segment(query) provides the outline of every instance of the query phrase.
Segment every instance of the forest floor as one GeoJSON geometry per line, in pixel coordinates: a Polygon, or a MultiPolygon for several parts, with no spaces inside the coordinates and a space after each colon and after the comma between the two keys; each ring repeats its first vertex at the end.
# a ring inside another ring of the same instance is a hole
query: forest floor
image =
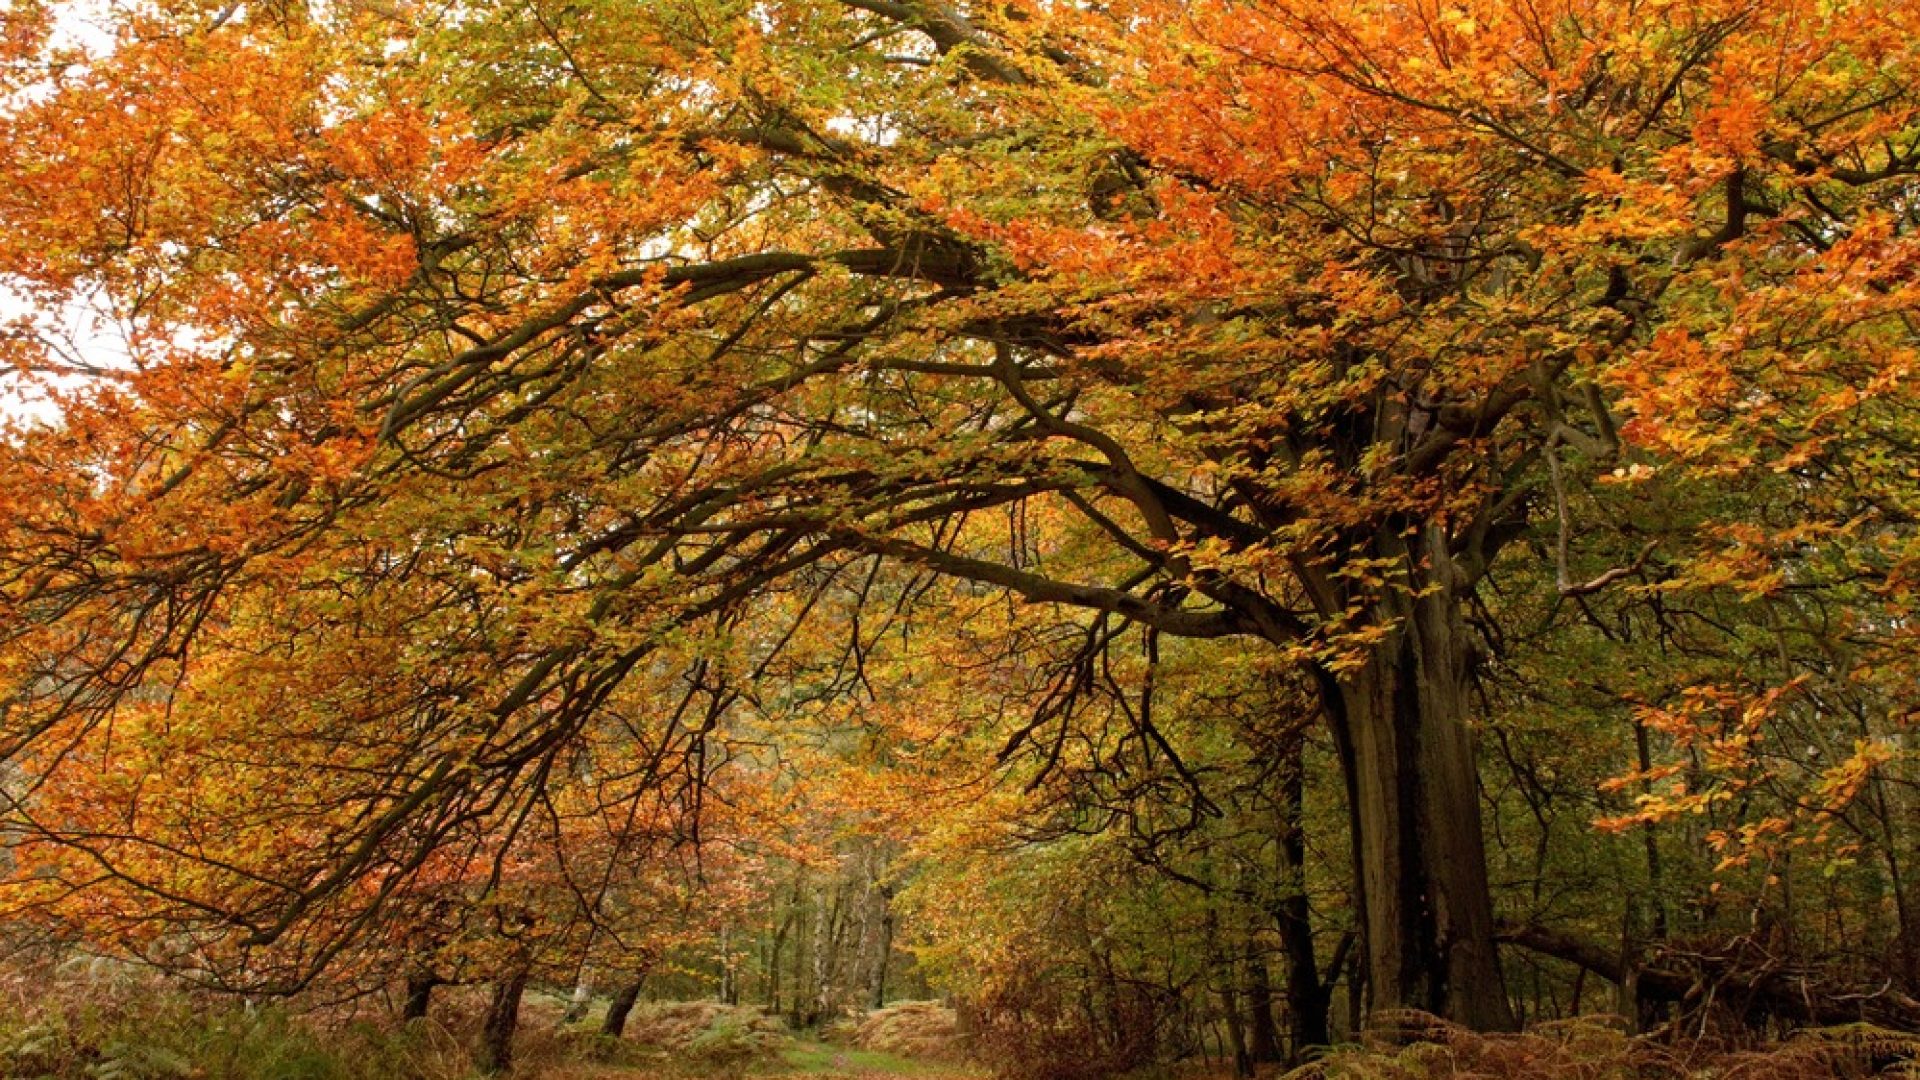
{"type": "Polygon", "coordinates": [[[780,1055],[781,1073],[805,1075],[861,1078],[876,1077],[917,1077],[944,1080],[975,1080],[987,1075],[977,1069],[957,1063],[910,1058],[885,1052],[817,1042],[803,1042],[786,1050],[780,1055]]]}
{"type": "Polygon", "coordinates": [[[979,1068],[947,1061],[917,1059],[889,1053],[815,1041],[799,1041],[782,1049],[775,1057],[741,1066],[716,1064],[700,1065],[663,1053],[658,1064],[625,1063],[594,1066],[583,1065],[565,1071],[566,1080],[740,1080],[789,1078],[815,1080],[892,1080],[899,1077],[920,1080],[987,1080],[988,1074],[979,1068]]]}
{"type": "MultiPolygon", "coordinates": [[[[558,1021],[566,1003],[554,995],[529,995],[529,1075],[557,1080],[823,1080],[987,1080],[987,1071],[962,1061],[953,1012],[933,1002],[904,1002],[832,1025],[828,1036],[810,1029],[795,1030],[759,1010],[706,1001],[643,1003],[630,1019],[625,1038],[612,1042],[572,1035],[558,1021]]],[[[596,1031],[604,1003],[596,1002],[571,1028],[574,1033],[596,1031]]]]}

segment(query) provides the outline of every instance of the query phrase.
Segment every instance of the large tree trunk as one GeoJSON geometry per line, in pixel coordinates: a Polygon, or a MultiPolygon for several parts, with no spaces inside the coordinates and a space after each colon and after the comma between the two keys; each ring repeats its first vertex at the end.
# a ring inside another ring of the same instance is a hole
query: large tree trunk
{"type": "Polygon", "coordinates": [[[1378,604],[1377,619],[1392,630],[1372,647],[1364,662],[1329,680],[1328,711],[1348,775],[1369,998],[1372,1011],[1412,1008],[1432,1012],[1480,1031],[1513,1027],[1496,953],[1474,753],[1469,727],[1468,638],[1461,612],[1459,577],[1439,527],[1426,526],[1406,537],[1387,532],[1379,545],[1407,575],[1406,589],[1392,589],[1378,604]]]}

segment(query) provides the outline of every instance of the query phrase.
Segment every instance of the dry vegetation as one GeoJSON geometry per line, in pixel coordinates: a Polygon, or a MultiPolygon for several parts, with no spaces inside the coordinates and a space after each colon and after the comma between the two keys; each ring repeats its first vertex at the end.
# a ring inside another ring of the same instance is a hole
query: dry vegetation
{"type": "MultiPolygon", "coordinates": [[[[445,995],[432,1020],[396,1024],[383,1003],[371,999],[296,1010],[188,989],[174,980],[108,961],[76,960],[20,966],[0,979],[0,1077],[57,1080],[468,1080],[484,1073],[473,1051],[486,997],[478,988],[457,988],[445,995]]],[[[726,1077],[791,1073],[832,1076],[950,1075],[957,1057],[954,1013],[934,1003],[910,1003],[880,1011],[844,1026],[845,1038],[832,1045],[804,1041],[763,1011],[710,1001],[645,1003],[635,1012],[625,1039],[609,1039],[563,1023],[556,1000],[529,998],[516,1043],[513,1076],[548,1080],[726,1077]]]]}
{"type": "Polygon", "coordinates": [[[965,1058],[969,1041],[961,1028],[959,1017],[952,1008],[935,1001],[899,1002],[867,1014],[854,1027],[852,1041],[857,1047],[913,1058],[951,1060],[965,1058]]]}
{"type": "MultiPolygon", "coordinates": [[[[0,982],[0,1077],[45,1077],[54,1080],[466,1080],[479,1072],[468,1048],[479,1011],[462,995],[450,995],[446,1016],[402,1026],[361,1016],[375,1011],[349,1004],[299,1013],[196,992],[126,967],[94,961],[48,965],[11,974],[0,982]]],[[[1627,1035],[1619,1022],[1603,1017],[1542,1024],[1520,1034],[1482,1035],[1420,1013],[1403,1013],[1376,1027],[1361,1045],[1340,1047],[1316,1062],[1278,1075],[1287,1080],[1863,1080],[1870,1077],[1920,1077],[1920,1036],[1862,1025],[1809,1030],[1769,1045],[1741,1045],[1711,1038],[1680,1042],[1627,1035]]],[[[970,1039],[955,1011],[936,1002],[903,1002],[834,1026],[831,1043],[810,1042],[759,1010],[708,1001],[648,1003],[636,1013],[627,1040],[609,1040],[565,1028],[556,1010],[534,1005],[521,1031],[514,1076],[544,1080],[631,1080],[787,1075],[874,1077],[963,1075],[970,1039]]],[[[998,1061],[1000,1074],[1054,1080],[1066,1058],[1036,1056],[998,1061]]],[[[1143,1080],[1172,1074],[1148,1066],[1132,1074],[1143,1080]]],[[[1030,1031],[1031,1047],[1053,1046],[1043,1032],[1030,1031]]]]}
{"type": "Polygon", "coordinates": [[[1364,1046],[1339,1049],[1318,1061],[1285,1074],[1287,1080],[1853,1080],[1870,1077],[1920,1077],[1920,1036],[1860,1025],[1802,1031],[1784,1042],[1743,1048],[1709,1038],[1682,1043],[1630,1036],[1614,1018],[1590,1017],[1537,1025],[1520,1034],[1483,1035],[1423,1014],[1407,1013],[1386,1019],[1364,1046]]]}
{"type": "Polygon", "coordinates": [[[730,1005],[716,1001],[651,1002],[638,1008],[628,1027],[628,1037],[635,1041],[670,1051],[685,1051],[706,1041],[713,1041],[715,1031],[739,1031],[742,1036],[773,1046],[791,1039],[785,1022],[758,1009],[730,1005]]]}
{"type": "MultiPolygon", "coordinates": [[[[0,1076],[89,1080],[455,1080],[475,1072],[468,1039],[458,1030],[433,1023],[402,1026],[354,1019],[351,1012],[294,1014],[276,1005],[260,1006],[188,991],[150,975],[97,961],[11,971],[0,983],[0,1076]]],[[[528,1037],[528,1062],[542,1056],[537,1037],[528,1037]]]]}

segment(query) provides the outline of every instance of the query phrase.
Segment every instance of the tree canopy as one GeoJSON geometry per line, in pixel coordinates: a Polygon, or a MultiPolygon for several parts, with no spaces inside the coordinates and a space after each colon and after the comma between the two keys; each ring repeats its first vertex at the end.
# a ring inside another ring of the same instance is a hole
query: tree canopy
{"type": "MultiPolygon", "coordinates": [[[[1886,991],[1860,999],[1898,1014],[1920,991],[1913,730],[1920,134],[1920,5],[1855,0],[1137,0],[1101,5],[844,0],[377,0],[68,4],[41,0],[4,15],[0,280],[28,306],[5,338],[13,394],[45,401],[0,440],[0,753],[7,759],[8,911],[233,985],[292,990],[344,965],[393,973],[396,935],[431,935],[444,956],[581,964],[696,896],[720,923],[768,860],[823,858],[805,824],[828,814],[970,901],[926,910],[928,965],[1001,992],[1085,942],[989,926],[1063,879],[1123,882],[1073,909],[1169,986],[1188,976],[1154,945],[1158,890],[1203,904],[1182,917],[1231,1003],[1254,993],[1243,943],[1271,942],[1300,1044],[1322,1043],[1338,986],[1363,1010],[1423,1009],[1486,1030],[1541,1011],[1515,980],[1520,949],[1614,980],[1649,956],[1642,994],[1686,994],[1662,948],[1687,937],[1744,943],[1886,991]],[[114,334],[64,342],[55,331],[76,311],[114,334]]],[[[1799,1008],[1743,966],[1762,1012],[1799,1008]]]]}

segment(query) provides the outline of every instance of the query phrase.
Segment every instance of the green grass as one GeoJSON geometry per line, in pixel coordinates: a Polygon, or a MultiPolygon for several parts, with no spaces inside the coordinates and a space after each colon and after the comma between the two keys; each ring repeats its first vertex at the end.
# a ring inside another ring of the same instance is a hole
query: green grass
{"type": "Polygon", "coordinates": [[[786,1072],[814,1075],[900,1076],[905,1077],[964,1077],[976,1074],[962,1066],[951,1063],[911,1059],[883,1052],[821,1043],[797,1044],[784,1050],[779,1056],[786,1072]]]}

